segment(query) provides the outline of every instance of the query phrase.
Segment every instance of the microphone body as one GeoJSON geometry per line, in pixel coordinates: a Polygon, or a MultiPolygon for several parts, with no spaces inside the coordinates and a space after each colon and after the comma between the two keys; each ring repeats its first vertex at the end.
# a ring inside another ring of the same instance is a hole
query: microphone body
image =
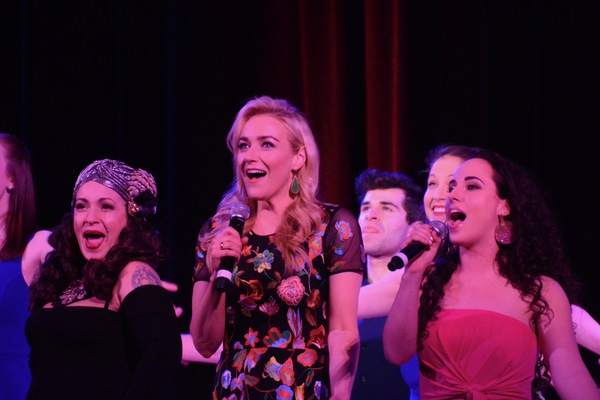
{"type": "MultiPolygon", "coordinates": [[[[220,262],[216,280],[216,289],[220,292],[227,292],[230,288],[231,284],[232,272],[236,262],[236,257],[223,257],[220,262]]],[[[245,221],[249,216],[250,212],[249,208],[244,204],[235,204],[230,211],[231,218],[230,219],[229,226],[234,228],[241,236],[243,232],[245,221]]]]}
{"type": "MultiPolygon", "coordinates": [[[[422,254],[428,247],[428,246],[420,242],[412,242],[405,247],[393,257],[388,264],[388,268],[390,271],[394,271],[404,266],[422,254]]],[[[446,226],[442,221],[434,220],[428,223],[442,240],[447,234],[448,230],[446,226]]]]}

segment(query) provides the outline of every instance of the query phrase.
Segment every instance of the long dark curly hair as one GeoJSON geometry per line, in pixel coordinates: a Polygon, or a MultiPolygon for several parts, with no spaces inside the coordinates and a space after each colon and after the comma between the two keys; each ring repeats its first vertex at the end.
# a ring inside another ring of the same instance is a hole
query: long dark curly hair
{"type": "Polygon", "coordinates": [[[48,254],[46,260],[42,265],[30,288],[30,311],[40,310],[47,303],[57,301],[60,296],[71,283],[78,280],[82,280],[87,293],[101,300],[109,300],[120,273],[130,261],[136,261],[145,262],[155,269],[159,268],[166,259],[166,249],[160,233],[154,229],[143,219],[129,216],[127,223],[119,235],[118,241],[108,252],[103,260],[92,259],[88,261],[83,256],[80,250],[73,227],[73,214],[69,213],[63,217],[61,224],[53,231],[48,240],[54,250],[48,254]]]}
{"type": "MultiPolygon", "coordinates": [[[[519,291],[523,300],[528,302],[531,313],[530,326],[538,335],[540,324],[546,320],[541,317],[553,318],[553,313],[542,293],[543,285],[542,276],[547,276],[557,281],[565,291],[571,303],[575,302],[575,296],[580,286],[572,275],[571,263],[566,256],[562,239],[554,214],[545,200],[546,196],[536,179],[528,170],[494,152],[479,149],[474,158],[481,158],[490,164],[494,172],[493,178],[499,198],[507,200],[511,213],[505,218],[513,223],[513,243],[506,245],[500,244],[495,260],[500,274],[507,279],[510,284],[519,291]]],[[[418,327],[419,348],[422,348],[422,342],[428,335],[427,324],[435,319],[442,308],[445,287],[460,264],[459,249],[446,238],[442,244],[433,263],[425,273],[420,300],[418,327]]],[[[540,374],[540,364],[536,373],[540,374]]]]}

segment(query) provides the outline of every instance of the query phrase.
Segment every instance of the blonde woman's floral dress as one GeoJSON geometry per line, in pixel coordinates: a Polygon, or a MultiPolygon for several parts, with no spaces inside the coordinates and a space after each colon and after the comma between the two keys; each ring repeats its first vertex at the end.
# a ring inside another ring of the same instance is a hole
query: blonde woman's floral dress
{"type": "MultiPolygon", "coordinates": [[[[269,236],[261,236],[250,232],[249,238],[232,278],[234,288],[227,293],[226,304],[227,318],[223,353],[217,367],[212,399],[298,399],[329,399],[330,393],[328,367],[329,359],[327,342],[328,324],[326,310],[329,291],[328,277],[333,274],[350,271],[363,274],[365,269],[365,260],[360,230],[356,218],[347,209],[328,206],[327,210],[331,216],[329,227],[324,223],[305,243],[313,263],[313,269],[309,270],[307,266],[297,275],[285,277],[282,257],[269,236]]],[[[195,279],[208,280],[209,276],[204,260],[205,252],[198,246],[195,279]]]]}

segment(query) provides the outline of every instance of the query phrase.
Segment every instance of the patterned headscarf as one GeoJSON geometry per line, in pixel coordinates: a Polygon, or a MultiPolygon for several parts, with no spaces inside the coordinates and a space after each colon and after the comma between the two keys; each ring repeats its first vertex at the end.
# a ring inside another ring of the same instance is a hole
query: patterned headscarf
{"type": "Polygon", "coordinates": [[[95,161],[80,172],[73,191],[71,206],[74,208],[75,198],[78,191],[83,184],[89,181],[93,181],[101,184],[117,192],[127,203],[127,209],[129,214],[135,217],[139,217],[145,219],[155,214],[157,205],[157,190],[154,178],[151,174],[141,169],[134,169],[128,165],[120,161],[108,159],[104,159],[95,161]]]}

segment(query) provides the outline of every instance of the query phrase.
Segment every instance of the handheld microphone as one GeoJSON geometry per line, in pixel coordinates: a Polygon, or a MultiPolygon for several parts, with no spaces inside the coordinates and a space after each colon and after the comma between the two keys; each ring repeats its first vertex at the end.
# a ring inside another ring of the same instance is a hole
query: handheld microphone
{"type": "MultiPolygon", "coordinates": [[[[428,246],[420,242],[412,242],[402,249],[397,255],[393,256],[388,264],[388,268],[390,271],[394,271],[402,267],[422,254],[428,247],[428,246]]],[[[447,234],[448,230],[446,226],[442,221],[434,220],[428,223],[438,235],[443,240],[447,234]]]]}
{"type": "MultiPolygon", "coordinates": [[[[226,292],[230,289],[232,274],[232,272],[237,258],[228,256],[221,259],[217,273],[216,284],[216,289],[220,292],[226,292]]],[[[250,211],[247,205],[239,203],[241,204],[234,204],[229,211],[231,216],[229,226],[234,228],[241,236],[243,232],[245,221],[250,215],[250,211]]]]}

